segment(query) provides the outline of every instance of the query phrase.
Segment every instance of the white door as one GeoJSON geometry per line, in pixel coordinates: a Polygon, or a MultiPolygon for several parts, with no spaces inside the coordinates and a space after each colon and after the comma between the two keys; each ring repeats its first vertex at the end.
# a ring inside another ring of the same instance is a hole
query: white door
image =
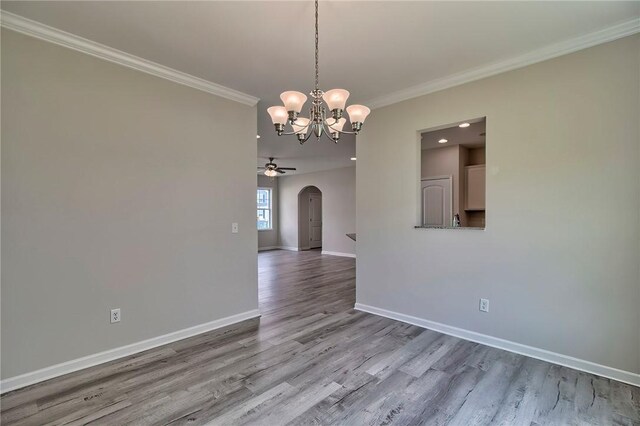
{"type": "Polygon", "coordinates": [[[322,246],[322,199],[321,194],[315,194],[311,193],[309,197],[309,235],[310,237],[309,248],[318,248],[322,246]]]}
{"type": "Polygon", "coordinates": [[[435,178],[427,178],[422,180],[422,218],[423,226],[452,226],[452,181],[451,177],[439,177],[435,178]]]}

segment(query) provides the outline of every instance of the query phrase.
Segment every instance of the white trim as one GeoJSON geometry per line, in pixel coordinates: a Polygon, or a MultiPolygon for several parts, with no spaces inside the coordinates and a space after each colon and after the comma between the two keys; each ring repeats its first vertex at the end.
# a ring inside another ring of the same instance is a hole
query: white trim
{"type": "Polygon", "coordinates": [[[356,258],[356,254],[348,253],[337,252],[331,251],[327,251],[323,250],[322,249],[321,254],[325,255],[329,255],[345,257],[356,258]]]}
{"type": "Polygon", "coordinates": [[[69,361],[17,376],[5,379],[0,382],[0,393],[4,393],[43,381],[100,364],[131,355],[180,340],[260,316],[259,310],[256,309],[216,320],[138,342],[69,361]]]}
{"type": "Polygon", "coordinates": [[[159,64],[127,53],[64,31],[43,24],[3,10],[0,15],[1,25],[6,28],[96,57],[162,78],[234,101],[254,107],[260,99],[255,97],[159,64]]]}
{"type": "MultiPolygon", "coordinates": [[[[272,246],[266,247],[258,248],[258,251],[278,249],[282,250],[293,251],[298,251],[309,250],[309,247],[304,248],[300,248],[288,246],[272,246]]],[[[321,254],[326,255],[340,256],[345,257],[356,258],[355,254],[330,251],[321,250],[321,254]]]]}
{"type": "Polygon", "coordinates": [[[279,246],[278,249],[290,251],[301,251],[298,247],[286,246],[279,246]]]}
{"type": "Polygon", "coordinates": [[[452,175],[434,175],[436,176],[423,177],[422,176],[421,181],[430,180],[450,179],[454,178],[453,177],[452,175]]]}
{"type": "Polygon", "coordinates": [[[488,64],[457,73],[378,97],[363,103],[373,109],[389,105],[435,92],[523,67],[608,42],[635,34],[640,32],[640,19],[632,19],[607,28],[543,47],[539,49],[501,61],[488,64]]]}
{"type": "Polygon", "coordinates": [[[459,328],[428,320],[359,303],[355,303],[354,309],[411,324],[470,341],[475,342],[560,365],[605,377],[636,386],[640,386],[640,374],[622,370],[538,348],[483,334],[459,328]]]}
{"type": "MultiPolygon", "coordinates": [[[[255,97],[153,62],[23,17],[3,10],[0,16],[1,25],[9,29],[69,48],[181,84],[254,107],[260,99],[255,97]]],[[[484,78],[564,55],[631,35],[640,32],[640,20],[634,19],[613,26],[544,47],[512,58],[478,67],[398,91],[376,98],[364,103],[374,109],[484,78]]]]}

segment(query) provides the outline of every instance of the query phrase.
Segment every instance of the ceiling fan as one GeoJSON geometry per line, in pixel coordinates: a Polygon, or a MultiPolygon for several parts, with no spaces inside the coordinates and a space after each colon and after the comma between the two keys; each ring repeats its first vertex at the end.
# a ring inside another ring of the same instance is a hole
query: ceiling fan
{"type": "Polygon", "coordinates": [[[264,170],[264,174],[267,176],[272,177],[278,176],[278,174],[285,174],[287,169],[288,170],[296,171],[296,168],[284,167],[278,167],[278,165],[273,162],[274,157],[269,157],[269,162],[263,167],[258,167],[258,170],[264,170]]]}

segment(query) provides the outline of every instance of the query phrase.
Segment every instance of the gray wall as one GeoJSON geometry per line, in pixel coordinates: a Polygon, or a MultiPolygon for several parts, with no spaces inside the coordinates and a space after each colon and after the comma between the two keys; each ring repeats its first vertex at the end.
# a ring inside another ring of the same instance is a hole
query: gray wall
{"type": "Polygon", "coordinates": [[[323,237],[323,243],[322,250],[351,254],[355,254],[355,243],[344,234],[355,232],[355,167],[344,168],[277,178],[279,182],[280,245],[287,247],[298,247],[298,193],[307,186],[316,186],[322,193],[323,237]]]}
{"type": "Polygon", "coordinates": [[[272,222],[272,230],[262,230],[258,231],[258,249],[265,248],[275,247],[279,245],[278,209],[278,178],[272,179],[262,174],[257,174],[257,187],[267,187],[272,189],[272,213],[273,217],[272,222]]]}
{"type": "Polygon", "coordinates": [[[256,109],[3,29],[2,40],[2,377],[6,378],[101,351],[125,345],[257,308],[256,232],[255,207],[256,109]],[[109,309],[122,308],[122,323],[109,325],[109,309]],[[231,222],[239,222],[240,234],[231,234],[231,222]]]}
{"type": "Polygon", "coordinates": [[[640,372],[640,130],[640,35],[629,37],[497,76],[374,110],[357,140],[357,200],[357,302],[517,342],[636,373],[640,372]],[[420,130],[487,115],[487,231],[412,229],[419,219],[420,130]],[[490,314],[478,312],[478,299],[490,298],[490,314]]]}

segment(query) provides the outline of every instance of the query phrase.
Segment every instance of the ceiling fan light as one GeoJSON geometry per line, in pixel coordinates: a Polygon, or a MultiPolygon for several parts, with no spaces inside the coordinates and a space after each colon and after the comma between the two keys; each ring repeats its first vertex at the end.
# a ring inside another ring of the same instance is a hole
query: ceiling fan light
{"type": "Polygon", "coordinates": [[[273,169],[266,169],[264,173],[265,175],[269,177],[273,177],[277,176],[278,173],[273,169]]]}
{"type": "Polygon", "coordinates": [[[304,104],[307,100],[307,96],[300,92],[294,91],[286,91],[281,94],[280,97],[283,103],[286,111],[291,112],[300,113],[304,104]]]}
{"type": "Polygon", "coordinates": [[[298,117],[296,121],[292,123],[292,128],[293,126],[294,133],[299,134],[305,135],[307,133],[309,121],[311,121],[307,118],[301,117],[298,117]]]}
{"type": "Polygon", "coordinates": [[[281,106],[272,106],[267,109],[267,111],[271,117],[273,124],[278,124],[285,125],[288,118],[288,114],[286,108],[281,106]]]}
{"type": "Polygon", "coordinates": [[[361,105],[351,105],[346,108],[347,112],[352,123],[364,123],[365,120],[370,113],[370,109],[368,107],[361,105]]]}
{"type": "Polygon", "coordinates": [[[336,110],[344,110],[347,100],[350,94],[347,90],[341,89],[331,89],[323,94],[323,98],[326,103],[331,111],[336,110]]]}

